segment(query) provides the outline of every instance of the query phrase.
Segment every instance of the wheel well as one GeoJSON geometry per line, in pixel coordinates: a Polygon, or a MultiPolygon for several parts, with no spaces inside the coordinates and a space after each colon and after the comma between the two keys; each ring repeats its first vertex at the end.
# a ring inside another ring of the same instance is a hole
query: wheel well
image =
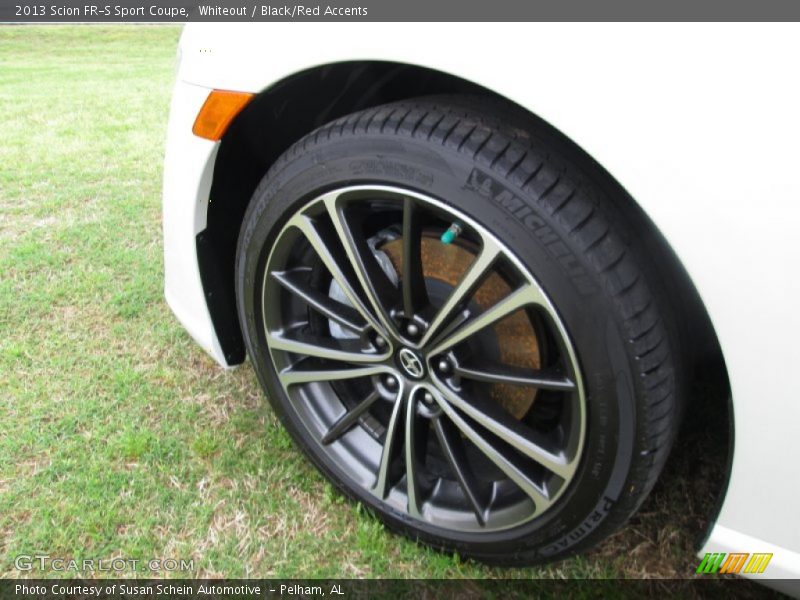
{"type": "MultiPolygon", "coordinates": [[[[568,145],[571,156],[580,155],[584,169],[608,187],[606,197],[613,199],[613,208],[637,235],[628,241],[643,256],[659,258],[651,261],[660,279],[660,288],[672,311],[677,314],[682,357],[693,388],[708,396],[710,388],[725,403],[730,393],[721,350],[708,314],[690,278],[667,242],[638,204],[607,171],[573,142],[524,108],[481,86],[448,74],[417,66],[387,62],[359,61],[332,64],[309,69],[290,76],[257,95],[234,121],[222,139],[215,164],[207,216],[207,228],[196,237],[201,277],[213,324],[228,364],[240,364],[246,356],[236,309],[234,275],[236,246],[243,216],[255,188],[276,159],[295,142],[324,123],[356,111],[394,101],[421,96],[452,94],[491,97],[506,120],[521,128],[535,122],[537,131],[548,131],[548,142],[556,148],[568,145]]],[[[732,413],[729,407],[717,406],[713,414],[732,413]]]]}
{"type": "Polygon", "coordinates": [[[359,110],[398,100],[433,94],[460,94],[497,96],[482,87],[451,75],[420,67],[386,62],[360,61],[339,63],[313,68],[288,77],[259,94],[235,119],[221,141],[215,164],[207,214],[207,228],[197,236],[197,249],[201,278],[213,324],[228,365],[240,364],[245,358],[245,350],[237,315],[234,288],[234,269],[236,248],[240,225],[253,192],[274,161],[293,143],[326,122],[359,110]]]}

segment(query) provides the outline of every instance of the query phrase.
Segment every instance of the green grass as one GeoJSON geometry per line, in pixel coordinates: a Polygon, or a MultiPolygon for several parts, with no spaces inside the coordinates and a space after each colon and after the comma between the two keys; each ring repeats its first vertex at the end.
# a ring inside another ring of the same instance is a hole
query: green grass
{"type": "Polygon", "coordinates": [[[390,533],[366,511],[340,496],[300,455],[267,407],[250,366],[223,372],[198,348],[172,316],[162,297],[160,193],[163,146],[178,29],[173,27],[0,27],[0,109],[3,140],[0,146],[0,574],[15,577],[14,556],[38,553],[67,558],[181,558],[194,560],[195,570],[181,576],[278,577],[513,577],[528,578],[689,577],[698,565],[693,546],[715,494],[719,473],[691,458],[714,442],[706,431],[691,433],[690,450],[677,453],[658,487],[629,528],[585,556],[530,569],[495,569],[432,551],[390,533]]]}

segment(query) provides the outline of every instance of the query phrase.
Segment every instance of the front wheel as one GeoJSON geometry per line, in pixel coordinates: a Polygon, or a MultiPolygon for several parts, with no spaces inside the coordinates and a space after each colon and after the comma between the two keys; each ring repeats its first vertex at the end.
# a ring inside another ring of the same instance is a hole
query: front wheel
{"type": "Polygon", "coordinates": [[[526,130],[495,116],[493,106],[475,99],[440,98],[397,103],[357,113],[324,126],[297,143],[278,160],[256,191],[244,219],[237,257],[237,289],[240,318],[251,361],[273,407],[296,442],[325,475],[347,494],[371,507],[393,529],[433,546],[494,563],[523,564],[576,552],[609,535],[634,512],[656,480],[677,426],[675,379],[667,327],[671,316],[657,308],[646,271],[620,241],[628,233],[607,214],[602,190],[563,149],[550,146],[554,133],[531,121],[526,130]]]}

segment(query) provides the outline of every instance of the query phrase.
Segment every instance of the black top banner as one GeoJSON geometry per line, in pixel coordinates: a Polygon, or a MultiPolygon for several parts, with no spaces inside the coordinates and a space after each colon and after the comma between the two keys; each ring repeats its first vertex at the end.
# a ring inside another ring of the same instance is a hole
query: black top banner
{"type": "Polygon", "coordinates": [[[351,0],[328,2],[294,2],[282,3],[271,0],[194,0],[0,0],[0,22],[34,23],[59,22],[183,22],[195,21],[222,22],[309,21],[420,22],[585,21],[699,21],[703,22],[778,21],[800,21],[800,0],[462,0],[447,2],[440,0],[351,0]]]}

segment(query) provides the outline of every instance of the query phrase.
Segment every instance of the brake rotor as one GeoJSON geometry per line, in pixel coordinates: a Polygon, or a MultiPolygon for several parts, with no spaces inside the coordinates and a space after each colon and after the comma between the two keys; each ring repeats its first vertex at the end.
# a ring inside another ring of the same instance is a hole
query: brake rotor
{"type": "MultiPolygon", "coordinates": [[[[519,310],[491,326],[498,343],[501,363],[511,366],[532,369],[540,369],[539,343],[531,321],[524,310],[519,310]]],[[[421,242],[421,254],[424,278],[437,280],[454,288],[476,257],[475,253],[457,242],[445,244],[435,235],[423,235],[421,242]]],[[[491,397],[517,419],[521,419],[530,409],[536,397],[537,388],[504,384],[492,384],[491,397]]],[[[512,291],[510,286],[499,273],[493,270],[473,295],[474,302],[483,310],[489,309],[512,291]]],[[[379,247],[389,258],[397,273],[402,273],[402,238],[395,238],[379,247]]]]}

